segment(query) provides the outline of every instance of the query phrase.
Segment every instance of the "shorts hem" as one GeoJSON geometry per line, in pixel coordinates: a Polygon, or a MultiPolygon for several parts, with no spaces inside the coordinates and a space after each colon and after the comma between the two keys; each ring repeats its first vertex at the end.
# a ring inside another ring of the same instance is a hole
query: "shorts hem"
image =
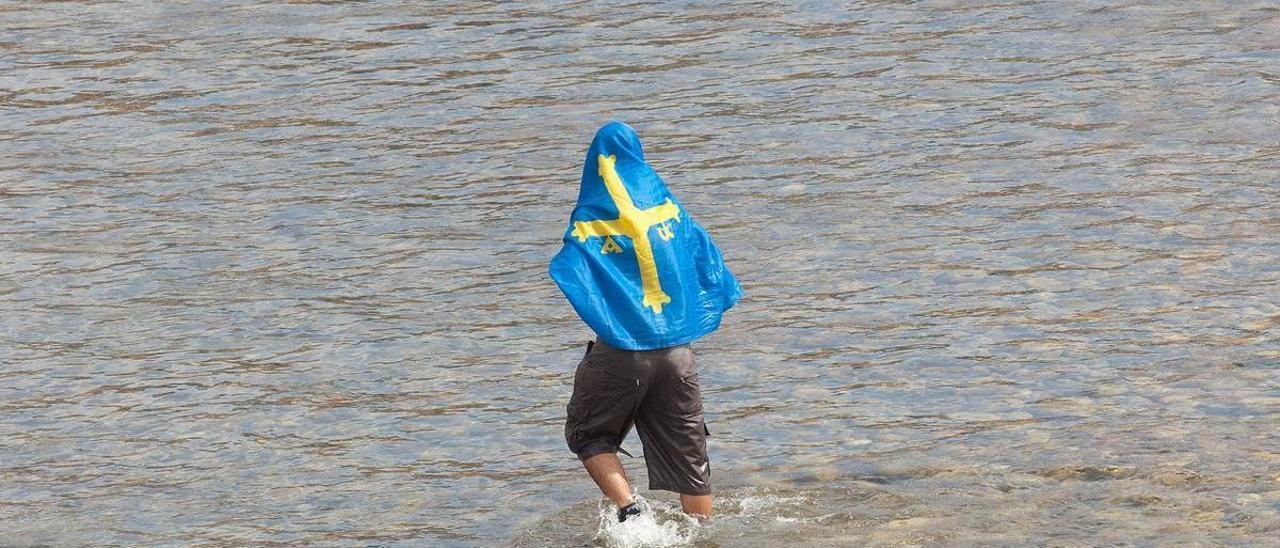
{"type": "Polygon", "coordinates": [[[682,495],[697,496],[704,496],[711,495],[712,491],[710,487],[702,488],[704,489],[690,488],[679,488],[669,485],[650,482],[649,486],[649,490],[660,490],[674,492],[682,495]]]}
{"type": "Polygon", "coordinates": [[[604,441],[598,441],[585,444],[575,453],[581,461],[601,454],[610,453],[617,453],[620,448],[604,441]]]}

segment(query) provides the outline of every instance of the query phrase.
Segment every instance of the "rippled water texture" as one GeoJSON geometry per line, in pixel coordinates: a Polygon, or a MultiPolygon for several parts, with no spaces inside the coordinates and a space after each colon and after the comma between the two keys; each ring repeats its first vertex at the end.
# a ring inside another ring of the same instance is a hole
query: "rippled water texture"
{"type": "MultiPolygon", "coordinates": [[[[1280,537],[1280,15],[1275,1],[1174,2],[907,2],[688,4],[421,2],[0,2],[0,544],[582,545],[615,542],[598,526],[597,494],[562,443],[562,419],[576,361],[590,336],[544,273],[575,198],[583,153],[596,126],[613,117],[631,122],[645,139],[648,155],[692,213],[712,231],[747,293],[720,331],[698,344],[722,519],[705,529],[674,521],[669,494],[649,492],[677,539],[706,546],[894,544],[1264,544],[1280,537]]],[[[626,462],[643,487],[644,467],[626,462]]]]}

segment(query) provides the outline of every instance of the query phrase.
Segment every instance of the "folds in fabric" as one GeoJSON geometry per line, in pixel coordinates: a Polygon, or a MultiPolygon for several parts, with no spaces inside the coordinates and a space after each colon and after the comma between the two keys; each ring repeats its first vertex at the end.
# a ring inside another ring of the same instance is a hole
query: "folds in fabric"
{"type": "Polygon", "coordinates": [[[631,127],[617,121],[608,123],[595,134],[585,161],[577,204],[571,214],[562,249],[551,261],[550,274],[580,317],[609,345],[626,350],[647,350],[689,343],[717,329],[723,313],[741,297],[741,287],[723,263],[721,254],[705,230],[693,220],[644,158],[638,135],[631,127]]]}

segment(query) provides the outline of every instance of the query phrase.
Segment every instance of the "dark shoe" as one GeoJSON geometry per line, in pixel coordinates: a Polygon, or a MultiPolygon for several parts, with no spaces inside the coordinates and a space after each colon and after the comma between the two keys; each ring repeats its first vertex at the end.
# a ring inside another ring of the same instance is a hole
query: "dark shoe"
{"type": "Polygon", "coordinates": [[[625,522],[629,516],[637,515],[641,514],[641,507],[635,502],[634,502],[618,509],[618,522],[625,522]]]}

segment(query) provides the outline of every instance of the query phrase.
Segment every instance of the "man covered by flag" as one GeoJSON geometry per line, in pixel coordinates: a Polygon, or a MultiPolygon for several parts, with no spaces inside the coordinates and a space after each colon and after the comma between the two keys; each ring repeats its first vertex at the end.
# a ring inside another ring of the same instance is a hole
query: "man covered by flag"
{"type": "Polygon", "coordinates": [[[643,444],[650,489],[678,492],[685,512],[706,517],[711,515],[710,467],[706,449],[706,428],[693,353],[688,344],[718,328],[722,314],[740,299],[741,290],[708,234],[688,214],[645,160],[637,133],[625,123],[613,121],[598,130],[587,152],[578,199],[564,237],[564,247],[551,261],[550,274],[581,318],[598,335],[577,367],[573,393],[567,408],[566,441],[605,495],[618,505],[620,522],[640,512],[616,453],[634,423],[643,444]]]}

